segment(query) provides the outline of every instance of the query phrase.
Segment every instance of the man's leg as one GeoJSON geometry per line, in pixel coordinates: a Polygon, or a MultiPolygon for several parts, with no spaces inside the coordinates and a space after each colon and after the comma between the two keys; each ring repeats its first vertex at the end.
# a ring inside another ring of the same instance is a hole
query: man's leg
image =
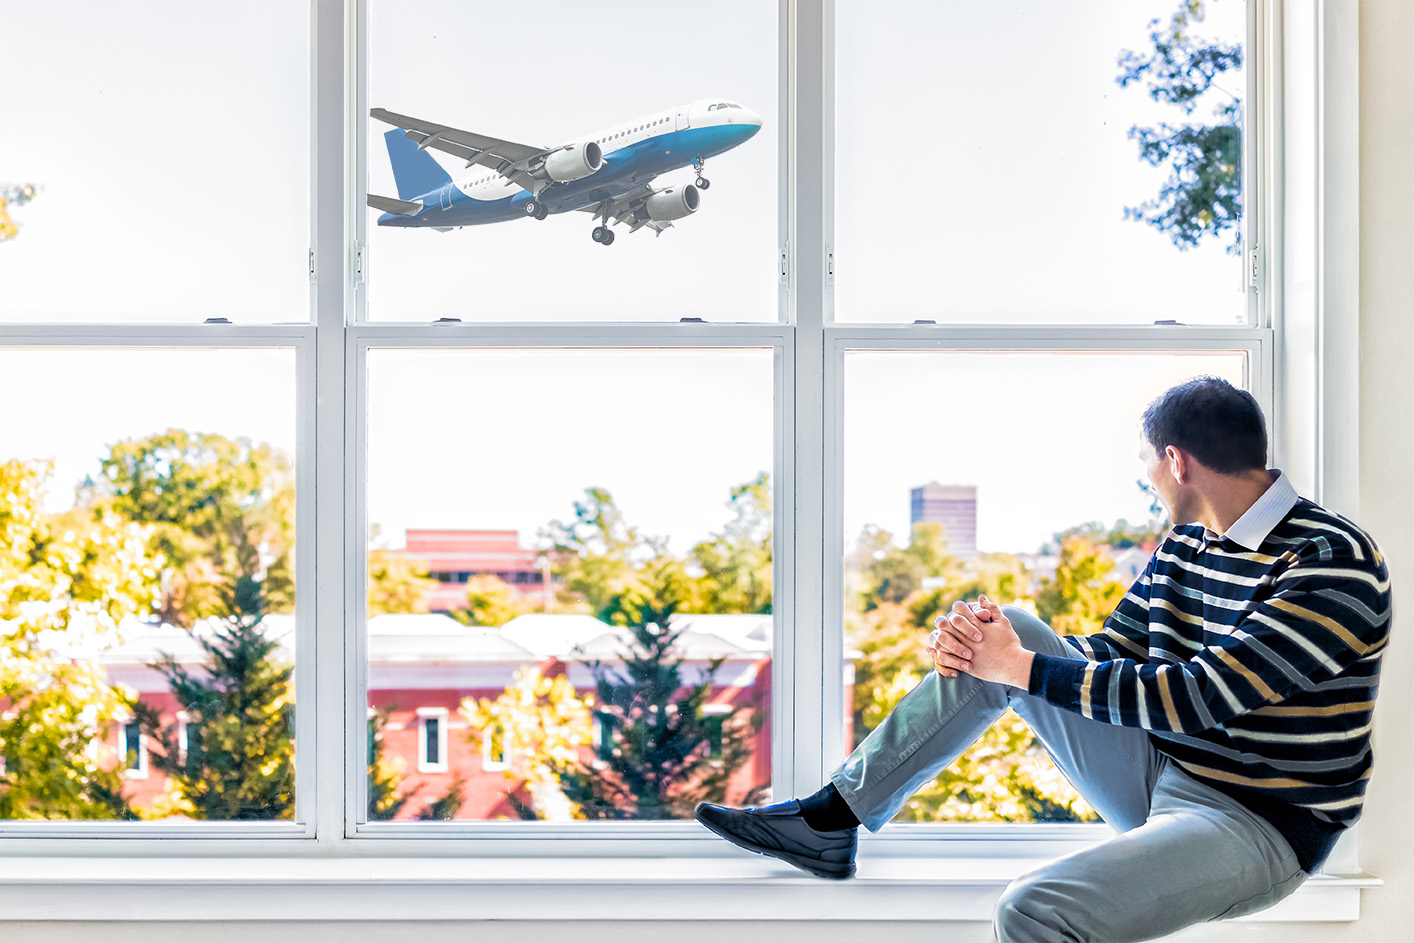
{"type": "MultiPolygon", "coordinates": [[[[1106,725],[1056,707],[1015,688],[963,675],[948,680],[934,671],[913,688],[830,778],[863,825],[875,832],[891,819],[913,793],[933,779],[973,743],[1010,705],[1032,727],[1065,775],[1108,823],[1122,831],[1137,827],[1148,817],[1150,797],[1163,761],[1144,730],[1106,725]]],[[[1082,656],[1044,623],[1020,608],[1003,608],[1025,647],[1033,651],[1076,659],[1082,656]]]]}
{"type": "Polygon", "coordinates": [[[1060,943],[1064,941],[1137,941],[1158,938],[1192,924],[1259,911],[1288,895],[1306,879],[1288,843],[1271,825],[1221,792],[1188,776],[1173,762],[1161,774],[1153,798],[1153,812],[1146,823],[1093,848],[1063,857],[1019,878],[1004,893],[994,918],[997,940],[1022,943],[1060,943]]]}

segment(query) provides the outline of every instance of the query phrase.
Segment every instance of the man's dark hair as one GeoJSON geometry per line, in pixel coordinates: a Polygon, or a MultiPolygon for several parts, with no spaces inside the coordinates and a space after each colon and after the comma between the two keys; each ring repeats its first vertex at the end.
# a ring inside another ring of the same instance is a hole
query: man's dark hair
{"type": "Polygon", "coordinates": [[[1198,377],[1169,389],[1150,404],[1143,416],[1143,433],[1150,444],[1160,456],[1171,445],[1190,454],[1206,467],[1216,472],[1230,475],[1267,467],[1267,431],[1262,411],[1252,394],[1216,377],[1198,377]]]}

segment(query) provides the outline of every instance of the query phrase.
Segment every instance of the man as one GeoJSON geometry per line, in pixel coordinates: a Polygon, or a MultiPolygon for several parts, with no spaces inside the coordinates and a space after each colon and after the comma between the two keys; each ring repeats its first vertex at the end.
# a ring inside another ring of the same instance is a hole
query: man
{"type": "Polygon", "coordinates": [[[1144,412],[1141,459],[1175,526],[1098,635],[1061,637],[1026,611],[980,599],[939,616],[926,649],[936,666],[813,796],[756,809],[699,805],[698,821],[731,842],[827,878],[852,876],[859,824],[876,831],[1010,707],[1028,722],[1062,771],[1119,835],[1018,878],[1002,895],[994,919],[1000,941],[1125,941],[1157,938],[1194,923],[1254,912],[1292,893],[1324,860],[1341,831],[1357,819],[1371,768],[1370,725],[1390,611],[1389,576],[1378,549],[1359,527],[1297,495],[1281,471],[1266,470],[1267,428],[1254,397],[1217,378],[1199,378],[1167,391],[1144,412]]]}

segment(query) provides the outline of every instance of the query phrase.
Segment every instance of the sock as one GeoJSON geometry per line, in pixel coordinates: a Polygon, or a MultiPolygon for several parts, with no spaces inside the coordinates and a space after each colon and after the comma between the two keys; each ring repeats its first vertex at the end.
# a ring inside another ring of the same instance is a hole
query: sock
{"type": "Polygon", "coordinates": [[[818,831],[827,831],[857,828],[861,823],[852,811],[832,782],[827,782],[825,786],[815,793],[800,800],[803,817],[807,825],[818,831]]]}

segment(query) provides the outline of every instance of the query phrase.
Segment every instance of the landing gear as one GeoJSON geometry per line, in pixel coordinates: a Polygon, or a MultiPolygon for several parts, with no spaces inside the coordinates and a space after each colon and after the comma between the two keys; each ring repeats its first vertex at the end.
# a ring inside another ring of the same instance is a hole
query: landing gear
{"type": "Polygon", "coordinates": [[[548,207],[540,201],[533,199],[524,203],[524,211],[527,216],[532,217],[538,220],[544,220],[549,215],[548,207]]]}
{"type": "Polygon", "coordinates": [[[697,175],[695,184],[699,189],[704,190],[709,189],[710,185],[710,181],[701,175],[705,167],[705,160],[701,158],[694,158],[691,163],[697,175]]]}
{"type": "Polygon", "coordinates": [[[607,246],[612,244],[615,238],[615,234],[609,226],[609,218],[612,201],[605,201],[599,205],[594,214],[600,218],[600,224],[592,230],[591,237],[597,243],[607,246]]]}

